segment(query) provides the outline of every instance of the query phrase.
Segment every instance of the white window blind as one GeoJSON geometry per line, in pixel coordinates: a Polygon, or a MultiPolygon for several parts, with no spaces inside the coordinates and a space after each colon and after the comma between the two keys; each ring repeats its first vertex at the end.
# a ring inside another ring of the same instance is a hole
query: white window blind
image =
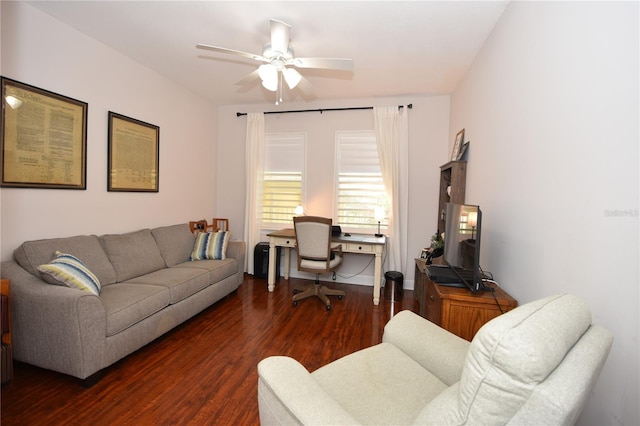
{"type": "Polygon", "coordinates": [[[298,205],[302,205],[303,187],[303,181],[305,169],[305,155],[306,133],[274,133],[265,135],[265,157],[262,208],[262,223],[264,228],[277,228],[287,224],[291,224],[295,209],[298,205]]]}
{"type": "Polygon", "coordinates": [[[337,132],[336,136],[337,146],[337,162],[337,220],[340,225],[346,228],[373,229],[377,230],[378,222],[375,217],[375,209],[379,208],[385,211],[384,217],[381,221],[381,229],[388,229],[388,223],[386,209],[388,204],[380,167],[375,135],[375,131],[364,131],[362,132],[337,132]]]}

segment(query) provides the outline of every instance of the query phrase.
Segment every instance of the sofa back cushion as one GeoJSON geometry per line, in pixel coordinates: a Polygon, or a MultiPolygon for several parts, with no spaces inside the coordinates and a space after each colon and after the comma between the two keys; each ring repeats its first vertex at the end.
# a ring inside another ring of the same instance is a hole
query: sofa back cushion
{"type": "Polygon", "coordinates": [[[167,267],[171,267],[184,262],[188,261],[194,246],[195,238],[195,234],[191,232],[187,223],[156,228],[151,231],[167,267]]]}
{"type": "Polygon", "coordinates": [[[55,257],[56,251],[73,255],[82,261],[86,266],[99,280],[102,286],[116,282],[116,272],[97,236],[93,235],[84,235],[64,238],[58,238],[28,241],[20,245],[14,252],[14,258],[20,266],[33,275],[41,278],[50,283],[59,284],[48,277],[41,274],[37,268],[41,265],[51,262],[55,257]]]}
{"type": "Polygon", "coordinates": [[[165,262],[161,255],[160,251],[153,236],[150,229],[144,229],[138,231],[122,234],[114,234],[104,235],[100,237],[108,257],[116,272],[116,281],[120,282],[165,268],[165,262]]]}

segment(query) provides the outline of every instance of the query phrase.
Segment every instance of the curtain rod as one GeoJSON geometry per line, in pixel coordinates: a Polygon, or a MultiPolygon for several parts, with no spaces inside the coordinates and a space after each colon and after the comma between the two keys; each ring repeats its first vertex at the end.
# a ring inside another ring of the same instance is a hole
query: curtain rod
{"type": "MultiPolygon", "coordinates": [[[[337,108],[315,109],[298,110],[276,111],[271,111],[263,112],[263,114],[281,114],[291,113],[314,112],[320,112],[321,114],[326,111],[334,111],[357,110],[363,110],[372,109],[375,107],[353,107],[337,108]]],[[[247,113],[237,112],[237,117],[247,115],[247,113]]],[[[412,104],[408,104],[407,107],[408,109],[412,109],[412,104]]],[[[399,105],[398,108],[401,109],[403,108],[403,105],[399,105]]]]}

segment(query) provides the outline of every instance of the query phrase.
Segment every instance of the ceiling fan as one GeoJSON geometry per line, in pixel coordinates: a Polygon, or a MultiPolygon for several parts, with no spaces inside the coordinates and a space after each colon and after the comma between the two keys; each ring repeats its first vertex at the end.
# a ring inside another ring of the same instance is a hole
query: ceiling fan
{"type": "Polygon", "coordinates": [[[290,89],[296,88],[301,81],[305,80],[295,68],[309,68],[348,71],[353,69],[353,59],[339,58],[295,58],[293,49],[289,43],[291,26],[279,20],[270,19],[270,43],[265,44],[261,55],[220,47],[203,44],[196,44],[197,48],[221,53],[230,54],[251,59],[263,63],[256,71],[237,83],[242,84],[254,78],[258,75],[266,89],[277,93],[276,105],[282,102],[283,78],[290,89]]]}

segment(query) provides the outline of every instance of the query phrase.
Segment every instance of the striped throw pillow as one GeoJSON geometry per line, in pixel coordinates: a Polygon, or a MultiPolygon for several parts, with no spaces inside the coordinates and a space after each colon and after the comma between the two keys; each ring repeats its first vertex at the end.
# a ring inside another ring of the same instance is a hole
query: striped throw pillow
{"type": "Polygon", "coordinates": [[[190,259],[191,261],[212,259],[221,260],[226,259],[226,253],[228,242],[230,238],[230,231],[226,231],[222,232],[215,232],[211,233],[203,232],[198,233],[190,259]]]}
{"type": "Polygon", "coordinates": [[[42,273],[50,277],[57,282],[65,286],[91,292],[98,296],[101,290],[101,285],[98,278],[87,268],[85,264],[73,255],[62,253],[56,250],[54,259],[48,264],[39,265],[38,270],[42,273]]]}

